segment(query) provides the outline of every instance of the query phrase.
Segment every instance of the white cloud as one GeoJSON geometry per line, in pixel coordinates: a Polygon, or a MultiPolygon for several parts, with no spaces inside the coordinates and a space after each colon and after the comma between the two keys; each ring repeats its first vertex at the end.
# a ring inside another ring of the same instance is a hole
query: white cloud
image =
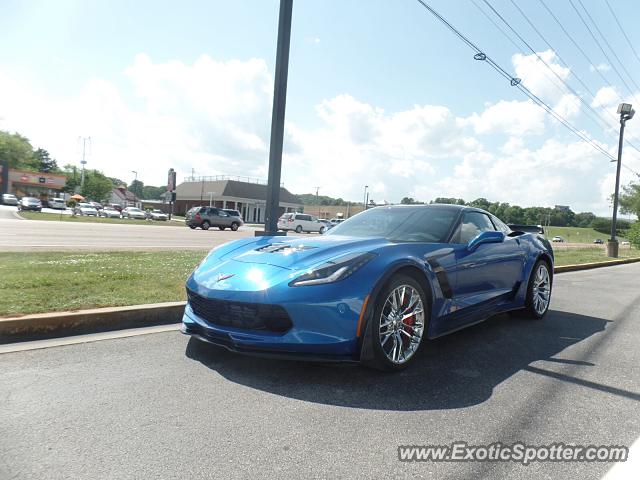
{"type": "Polygon", "coordinates": [[[545,118],[545,112],[530,100],[522,101],[506,101],[502,100],[494,105],[490,105],[480,114],[475,113],[466,119],[461,119],[462,125],[472,125],[476,134],[485,134],[504,133],[509,135],[520,136],[531,134],[540,134],[544,132],[545,126],[544,122],[545,118]]]}
{"type": "Polygon", "coordinates": [[[595,66],[590,64],[590,71],[593,72],[599,71],[602,72],[606,72],[610,70],[611,70],[611,66],[605,63],[601,63],[595,66]]]}
{"type": "Polygon", "coordinates": [[[591,105],[596,108],[600,107],[607,108],[614,107],[612,106],[617,105],[618,100],[620,97],[618,91],[613,87],[601,87],[596,93],[591,105]]]}
{"type": "Polygon", "coordinates": [[[552,50],[548,50],[543,52],[538,52],[537,56],[533,54],[529,55],[517,54],[513,55],[512,60],[517,77],[521,79],[523,84],[536,95],[544,99],[549,103],[556,103],[567,92],[562,90],[562,83],[560,79],[567,80],[571,70],[555,62],[556,58],[556,53],[552,50]],[[551,69],[554,73],[548,70],[551,69]]]}

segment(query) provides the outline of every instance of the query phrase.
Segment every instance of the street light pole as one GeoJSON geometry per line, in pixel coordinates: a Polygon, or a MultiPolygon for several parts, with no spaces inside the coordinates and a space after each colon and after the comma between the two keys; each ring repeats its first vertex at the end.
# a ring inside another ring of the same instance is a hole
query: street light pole
{"type": "Polygon", "coordinates": [[[365,185],[364,189],[363,204],[363,210],[366,210],[367,208],[367,193],[368,185],[365,185]]]}
{"type": "Polygon", "coordinates": [[[316,201],[318,205],[318,217],[322,216],[321,215],[321,209],[319,201],[319,188],[321,187],[315,187],[316,189],[316,201]]]}
{"type": "MultiPolygon", "coordinates": [[[[135,188],[133,192],[135,197],[139,197],[139,195],[135,192],[138,190],[137,175],[137,171],[130,171],[135,174],[134,180],[135,188]]],[[[135,199],[134,197],[134,205],[135,207],[135,199]]]]}
{"type": "Polygon", "coordinates": [[[268,175],[268,182],[266,198],[265,232],[255,232],[255,236],[268,235],[278,235],[277,223],[278,219],[281,178],[281,171],[286,100],[288,70],[293,0],[280,0],[277,46],[276,51],[276,59],[270,145],[268,175]]]}
{"type": "Polygon", "coordinates": [[[618,241],[616,237],[617,229],[617,215],[619,192],[620,175],[622,160],[622,153],[624,132],[626,121],[632,119],[635,113],[631,104],[623,103],[619,105],[617,113],[620,113],[620,127],[618,151],[617,161],[616,176],[613,207],[613,212],[611,228],[611,237],[607,244],[607,256],[617,258],[618,256],[618,241]]]}

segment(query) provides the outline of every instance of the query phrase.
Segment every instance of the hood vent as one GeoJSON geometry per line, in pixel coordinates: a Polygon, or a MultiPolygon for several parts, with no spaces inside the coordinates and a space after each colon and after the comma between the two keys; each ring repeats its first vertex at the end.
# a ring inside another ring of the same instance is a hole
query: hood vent
{"type": "Polygon", "coordinates": [[[302,244],[293,246],[285,243],[274,243],[259,248],[256,250],[266,253],[281,253],[286,255],[299,252],[306,250],[312,249],[317,247],[302,244]]]}

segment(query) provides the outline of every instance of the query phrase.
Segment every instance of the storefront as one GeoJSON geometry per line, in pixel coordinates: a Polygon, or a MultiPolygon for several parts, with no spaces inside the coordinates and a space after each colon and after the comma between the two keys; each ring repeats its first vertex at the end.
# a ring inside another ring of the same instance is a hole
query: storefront
{"type": "Polygon", "coordinates": [[[66,175],[46,173],[9,169],[8,180],[8,187],[7,192],[15,195],[19,198],[26,196],[38,198],[42,200],[46,200],[50,198],[60,197],[66,184],[66,175]]]}

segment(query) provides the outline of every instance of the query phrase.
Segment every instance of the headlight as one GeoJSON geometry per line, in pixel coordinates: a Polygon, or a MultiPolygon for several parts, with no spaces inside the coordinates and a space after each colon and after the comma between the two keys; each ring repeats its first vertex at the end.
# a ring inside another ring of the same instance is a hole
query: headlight
{"type": "Polygon", "coordinates": [[[289,286],[302,286],[324,284],[332,283],[344,279],[348,277],[371,260],[378,255],[370,252],[365,253],[360,253],[348,254],[327,262],[300,276],[289,283],[289,286]]]}

